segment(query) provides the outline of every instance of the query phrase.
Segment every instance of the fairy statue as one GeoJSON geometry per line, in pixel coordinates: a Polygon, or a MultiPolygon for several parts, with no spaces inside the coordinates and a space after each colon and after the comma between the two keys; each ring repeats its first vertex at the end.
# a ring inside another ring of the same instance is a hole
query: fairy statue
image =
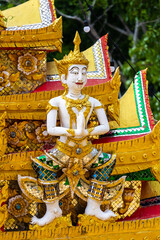
{"type": "MultiPolygon", "coordinates": [[[[87,192],[87,205],[84,213],[87,215],[95,216],[103,221],[115,216],[114,212],[108,209],[106,211],[102,211],[100,207],[106,187],[107,180],[110,176],[115,165],[116,159],[115,154],[109,154],[100,163],[99,159],[103,153],[95,148],[88,139],[88,136],[93,135],[101,135],[107,133],[109,130],[109,125],[103,105],[96,99],[87,95],[83,95],[81,91],[87,82],[87,69],[89,62],[80,51],[79,46],[81,42],[78,32],[77,31],[74,41],[74,51],[72,51],[60,61],[55,60],[61,81],[65,89],[64,93],[60,96],[51,99],[48,104],[47,109],[47,133],[53,136],[57,136],[57,139],[55,147],[47,151],[45,151],[43,155],[33,158],[32,159],[32,165],[37,175],[37,179],[27,177],[28,181],[36,181],[41,190],[37,190],[37,195],[41,193],[41,201],[46,204],[46,214],[41,218],[37,218],[35,215],[32,219],[32,224],[37,224],[42,226],[51,222],[56,218],[62,216],[62,211],[59,205],[59,182],[63,175],[68,179],[71,198],[74,198],[79,180],[85,178],[86,171],[90,171],[91,173],[90,183],[87,192]],[[87,124],[93,111],[96,113],[99,123],[99,125],[92,128],[87,128],[87,124]],[[60,126],[56,125],[58,118],[60,121],[60,126]]],[[[26,183],[25,181],[26,177],[19,176],[19,185],[24,194],[32,198],[35,187],[26,183]]]]}

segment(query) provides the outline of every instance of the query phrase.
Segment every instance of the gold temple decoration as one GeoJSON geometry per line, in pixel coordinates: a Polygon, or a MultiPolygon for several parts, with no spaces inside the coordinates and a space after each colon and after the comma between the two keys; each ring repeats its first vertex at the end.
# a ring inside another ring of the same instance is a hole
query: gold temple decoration
{"type": "Polygon", "coordinates": [[[5,119],[7,118],[7,114],[5,111],[0,117],[0,144],[1,148],[0,149],[0,157],[4,155],[6,151],[7,145],[7,137],[5,132],[5,128],[6,124],[5,119]]]}
{"type": "MultiPolygon", "coordinates": [[[[160,181],[159,176],[159,172],[160,166],[159,162],[160,156],[160,144],[158,139],[152,139],[154,132],[160,123],[160,121],[151,133],[138,139],[134,139],[123,142],[118,142],[99,144],[94,145],[96,148],[100,149],[104,152],[113,151],[111,152],[116,152],[116,165],[111,175],[124,174],[144,170],[150,168],[158,181],[160,181]],[[150,157],[148,158],[144,158],[144,154],[150,157]],[[135,151],[136,148],[139,151],[135,151]],[[145,152],[144,150],[145,147],[145,152]]],[[[17,180],[17,172],[21,175],[29,175],[34,177],[35,174],[31,166],[31,162],[30,157],[38,156],[43,153],[40,151],[31,151],[31,152],[11,154],[0,157],[0,169],[4,170],[0,172],[0,176],[2,180],[8,179],[13,180],[17,180]]],[[[66,151],[66,154],[70,154],[72,150],[69,148],[64,149],[65,146],[59,145],[60,151],[62,147],[62,149],[66,151]]],[[[92,151],[88,147],[87,152],[92,151]]]]}
{"type": "Polygon", "coordinates": [[[93,240],[97,239],[97,235],[100,240],[104,240],[108,239],[112,240],[119,239],[127,240],[131,239],[138,240],[146,240],[151,239],[160,240],[160,228],[159,230],[160,219],[159,217],[150,219],[145,219],[130,221],[123,221],[114,223],[114,221],[112,222],[104,221],[106,222],[100,220],[95,223],[95,219],[92,217],[89,219],[86,218],[86,221],[82,221],[82,225],[72,227],[68,226],[70,220],[65,218],[63,222],[63,216],[60,219],[61,222],[58,221],[59,218],[55,219],[56,221],[43,227],[34,226],[30,225],[30,231],[26,231],[14,232],[0,232],[0,238],[4,240],[13,239],[11,240],[23,239],[28,240],[45,239],[49,240],[56,239],[54,240],[65,239],[67,235],[67,240],[73,240],[75,239],[82,240],[86,239],[93,240]],[[89,220],[90,224],[87,224],[89,220]],[[34,229],[32,232],[32,227],[34,229]],[[59,222],[56,224],[54,223],[59,222]]]}
{"type": "Polygon", "coordinates": [[[8,182],[6,180],[4,181],[1,180],[0,183],[0,228],[2,227],[7,219],[8,215],[8,211],[6,202],[8,198],[8,182]]]}
{"type": "MultiPolygon", "coordinates": [[[[57,96],[62,95],[64,90],[58,90],[54,91],[47,91],[34,93],[30,93],[6,96],[0,96],[0,114],[2,114],[5,110],[7,113],[7,115],[9,119],[23,119],[42,120],[46,120],[46,107],[50,99],[57,96]],[[32,105],[28,103],[32,101],[32,105]]],[[[85,87],[83,91],[84,94],[96,98],[106,107],[112,104],[116,101],[115,98],[118,102],[118,96],[120,84],[120,79],[119,70],[118,67],[111,81],[101,84],[93,86],[85,87]],[[106,99],[106,95],[108,96],[106,99]]],[[[115,108],[115,112],[120,111],[118,110],[119,106],[117,104],[117,111],[115,108]]],[[[116,119],[117,119],[117,114],[114,114],[116,119]]]]}
{"type": "Polygon", "coordinates": [[[130,216],[138,209],[140,205],[141,189],[142,186],[141,181],[125,181],[124,191],[123,192],[122,196],[121,196],[111,203],[111,206],[113,210],[117,215],[117,218],[124,218],[128,216],[130,216]]]}
{"type": "Polygon", "coordinates": [[[62,44],[62,19],[61,17],[59,18],[54,20],[54,22],[50,25],[46,27],[38,29],[32,29],[13,31],[9,31],[1,30],[0,35],[0,48],[34,48],[39,49],[52,50],[56,51],[57,50],[61,52],[62,44]]]}
{"type": "Polygon", "coordinates": [[[0,30],[1,30],[6,28],[6,24],[4,15],[3,14],[1,10],[0,12],[0,30]]]}
{"type": "MultiPolygon", "coordinates": [[[[75,146],[73,147],[66,144],[58,140],[56,142],[56,148],[60,151],[69,156],[74,158],[75,157],[79,159],[83,158],[84,156],[88,154],[92,151],[93,147],[91,142],[88,142],[88,144],[84,146],[79,143],[79,141],[78,143],[79,139],[76,139],[77,141],[75,146]],[[78,149],[76,148],[80,148],[84,150],[82,152],[77,154],[76,150],[78,149]]],[[[82,142],[82,139],[81,140],[82,142]]]]}
{"type": "Polygon", "coordinates": [[[84,176],[84,175],[87,170],[88,169],[83,168],[83,166],[80,160],[79,161],[78,163],[74,163],[73,159],[71,159],[67,168],[62,169],[64,173],[67,177],[69,182],[71,194],[72,199],[74,196],[75,189],[78,183],[80,178],[84,176]]]}

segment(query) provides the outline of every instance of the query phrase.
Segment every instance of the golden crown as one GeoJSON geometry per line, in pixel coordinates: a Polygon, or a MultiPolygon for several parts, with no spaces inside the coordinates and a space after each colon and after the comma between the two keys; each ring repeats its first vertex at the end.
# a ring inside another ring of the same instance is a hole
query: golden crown
{"type": "Polygon", "coordinates": [[[74,45],[74,51],[71,50],[69,54],[64,56],[63,59],[58,61],[59,60],[54,59],[56,65],[60,76],[60,78],[62,74],[66,74],[64,75],[67,76],[69,66],[73,64],[83,64],[88,66],[89,62],[85,57],[80,51],[79,44],[80,46],[81,40],[78,31],[77,31],[75,35],[75,37],[73,41],[74,45]]]}

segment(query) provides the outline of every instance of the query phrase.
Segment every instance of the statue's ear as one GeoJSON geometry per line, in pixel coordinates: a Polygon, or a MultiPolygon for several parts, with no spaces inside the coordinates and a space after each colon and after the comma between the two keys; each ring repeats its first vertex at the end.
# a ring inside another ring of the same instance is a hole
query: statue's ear
{"type": "Polygon", "coordinates": [[[61,80],[63,84],[66,84],[67,80],[65,78],[65,74],[62,74],[61,76],[61,80]]]}

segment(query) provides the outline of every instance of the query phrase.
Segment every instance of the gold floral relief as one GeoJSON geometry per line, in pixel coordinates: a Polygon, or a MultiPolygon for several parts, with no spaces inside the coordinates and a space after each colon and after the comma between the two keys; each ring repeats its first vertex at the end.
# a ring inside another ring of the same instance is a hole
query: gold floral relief
{"type": "Polygon", "coordinates": [[[56,142],[56,138],[48,134],[47,131],[46,123],[43,121],[19,121],[7,120],[6,123],[6,127],[4,130],[6,135],[7,141],[7,148],[6,153],[19,152],[24,151],[28,151],[42,149],[42,150],[52,148],[55,142],[56,142]]]}
{"type": "Polygon", "coordinates": [[[13,84],[14,83],[18,80],[19,76],[19,72],[17,72],[13,74],[11,74],[11,72],[6,68],[8,67],[3,66],[0,62],[0,91],[3,92],[2,90],[8,87],[11,87],[13,84]]]}
{"type": "Polygon", "coordinates": [[[0,54],[1,61],[0,68],[0,95],[8,95],[25,93],[32,92],[36,88],[46,81],[46,53],[41,51],[25,50],[3,50],[0,54]]]}

